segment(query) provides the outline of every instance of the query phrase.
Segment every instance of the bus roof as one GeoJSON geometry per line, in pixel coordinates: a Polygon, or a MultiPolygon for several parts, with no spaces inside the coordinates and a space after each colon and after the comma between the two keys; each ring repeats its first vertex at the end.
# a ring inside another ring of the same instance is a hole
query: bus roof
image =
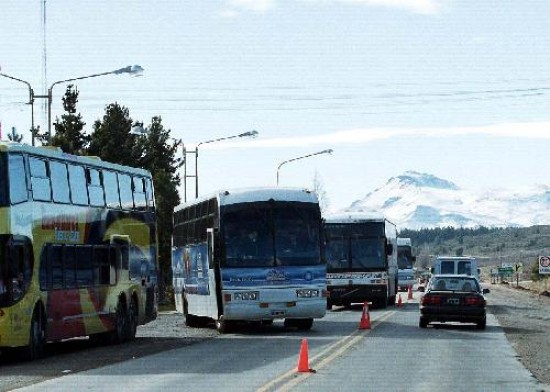
{"type": "Polygon", "coordinates": [[[470,256],[438,256],[436,260],[459,260],[457,261],[466,260],[476,260],[476,257],[470,256]]]}
{"type": "Polygon", "coordinates": [[[410,238],[397,237],[397,245],[400,246],[412,246],[412,243],[410,238]]]}
{"type": "Polygon", "coordinates": [[[387,221],[383,215],[374,213],[354,212],[347,212],[343,213],[339,213],[331,214],[325,216],[325,223],[358,223],[379,222],[381,223],[387,221]]]}
{"type": "Polygon", "coordinates": [[[61,159],[61,160],[76,163],[97,167],[106,168],[121,171],[131,172],[132,173],[150,177],[150,173],[144,169],[127,166],[104,161],[97,157],[81,156],[69,154],[62,151],[60,147],[46,146],[41,146],[35,147],[27,144],[4,141],[0,141],[0,152],[16,152],[29,153],[38,156],[61,159]]]}
{"type": "Polygon", "coordinates": [[[203,196],[190,202],[178,206],[174,211],[178,211],[192,205],[200,203],[213,198],[218,198],[220,206],[233,204],[273,200],[276,201],[291,201],[311,203],[318,203],[317,194],[313,191],[307,189],[301,188],[262,187],[248,188],[235,189],[219,190],[211,194],[203,196]]]}

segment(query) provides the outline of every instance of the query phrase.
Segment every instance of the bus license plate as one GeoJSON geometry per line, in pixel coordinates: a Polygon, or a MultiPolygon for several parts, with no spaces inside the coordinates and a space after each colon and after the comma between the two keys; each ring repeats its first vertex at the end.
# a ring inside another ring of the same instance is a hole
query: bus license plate
{"type": "Polygon", "coordinates": [[[286,314],[287,313],[283,310],[275,310],[271,311],[271,316],[276,317],[284,317],[286,314]]]}

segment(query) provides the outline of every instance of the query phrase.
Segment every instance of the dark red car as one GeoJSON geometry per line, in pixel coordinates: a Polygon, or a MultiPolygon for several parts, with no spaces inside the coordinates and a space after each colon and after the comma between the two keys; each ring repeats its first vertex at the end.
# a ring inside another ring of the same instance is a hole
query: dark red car
{"type": "Polygon", "coordinates": [[[486,325],[486,302],[484,294],[489,293],[489,289],[482,289],[477,279],[474,277],[466,275],[433,275],[425,292],[420,301],[420,315],[419,324],[420,328],[426,328],[430,322],[452,322],[473,323],[477,324],[477,329],[485,329],[486,325]]]}

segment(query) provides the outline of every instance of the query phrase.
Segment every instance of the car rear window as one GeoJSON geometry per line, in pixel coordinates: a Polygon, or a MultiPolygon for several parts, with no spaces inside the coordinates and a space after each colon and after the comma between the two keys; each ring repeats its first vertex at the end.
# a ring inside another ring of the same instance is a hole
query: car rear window
{"type": "Polygon", "coordinates": [[[477,281],[474,279],[458,277],[442,277],[440,278],[436,278],[432,280],[430,288],[433,290],[442,291],[463,291],[472,292],[479,291],[479,287],[477,281]]]}

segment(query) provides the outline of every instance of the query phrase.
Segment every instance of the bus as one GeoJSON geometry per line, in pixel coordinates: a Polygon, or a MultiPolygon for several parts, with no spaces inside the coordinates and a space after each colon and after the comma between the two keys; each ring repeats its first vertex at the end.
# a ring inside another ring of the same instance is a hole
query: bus
{"type": "Polygon", "coordinates": [[[157,239],[153,185],[150,173],[144,170],[108,163],[97,158],[69,155],[54,147],[33,147],[23,144],[0,141],[0,350],[14,348],[22,358],[30,360],[43,356],[47,342],[85,336],[102,341],[121,342],[135,338],[137,326],[155,319],[157,314],[157,239]]]}
{"type": "Polygon", "coordinates": [[[325,253],[327,261],[327,287],[329,294],[326,308],[330,310],[333,304],[348,307],[353,303],[371,302],[376,307],[385,307],[389,304],[395,304],[397,285],[397,260],[395,247],[397,235],[396,226],[382,216],[363,213],[344,213],[326,216],[325,221],[325,253]]]}
{"type": "Polygon", "coordinates": [[[288,188],[253,188],[237,190],[223,190],[176,208],[174,215],[173,255],[172,262],[176,303],[180,302],[188,326],[198,327],[213,319],[219,333],[226,333],[240,321],[270,324],[276,319],[284,319],[284,326],[307,330],[311,329],[314,319],[323,317],[326,312],[326,268],[322,256],[321,236],[322,232],[320,208],[316,194],[308,190],[288,188]]]}
{"type": "Polygon", "coordinates": [[[414,264],[416,260],[416,256],[413,256],[411,239],[409,238],[397,237],[397,251],[398,273],[398,291],[407,291],[413,287],[415,282],[415,277],[414,264]]]}

